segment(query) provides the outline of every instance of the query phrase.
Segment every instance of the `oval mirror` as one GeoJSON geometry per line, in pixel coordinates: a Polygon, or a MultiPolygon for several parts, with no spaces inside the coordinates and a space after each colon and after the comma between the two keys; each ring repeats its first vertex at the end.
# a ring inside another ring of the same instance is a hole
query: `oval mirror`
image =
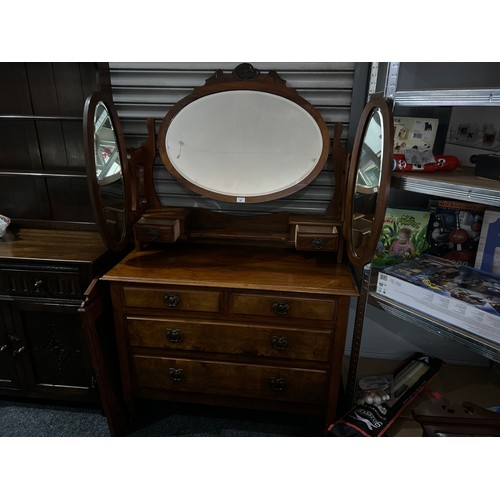
{"type": "Polygon", "coordinates": [[[268,201],[292,194],[306,186],[319,174],[325,164],[329,150],[329,139],[327,126],[319,113],[295,92],[288,88],[282,79],[269,83],[269,78],[265,80],[238,81],[229,86],[222,84],[220,89],[215,82],[199,88],[173,108],[165,118],[160,128],[158,143],[161,157],[167,169],[178,181],[198,194],[222,201],[237,203],[252,203],[268,201]]]}
{"type": "Polygon", "coordinates": [[[393,135],[393,122],[392,113],[388,102],[384,98],[376,97],[369,101],[362,113],[356,135],[347,178],[346,207],[344,226],[344,236],[346,240],[348,257],[353,265],[361,267],[370,262],[376,249],[385,214],[392,167],[393,135]]]}
{"type": "Polygon", "coordinates": [[[105,94],[97,93],[87,98],[84,110],[84,136],[87,178],[95,215],[103,240],[110,249],[118,252],[123,250],[128,244],[130,235],[129,231],[130,203],[126,183],[127,160],[123,137],[117,115],[111,100],[105,94]]]}

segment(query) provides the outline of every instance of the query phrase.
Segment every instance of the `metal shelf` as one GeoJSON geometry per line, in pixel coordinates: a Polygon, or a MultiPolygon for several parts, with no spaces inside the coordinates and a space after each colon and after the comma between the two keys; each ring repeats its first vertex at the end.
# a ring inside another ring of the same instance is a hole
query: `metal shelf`
{"type": "Polygon", "coordinates": [[[392,178],[392,187],[408,191],[426,194],[430,196],[442,197],[483,204],[500,207],[500,182],[490,179],[479,178],[473,174],[472,168],[463,167],[453,171],[438,173],[434,172],[430,173],[422,173],[418,172],[412,173],[393,173],[392,178]]]}
{"type": "Polygon", "coordinates": [[[370,292],[368,298],[368,303],[419,327],[444,338],[457,342],[483,356],[496,362],[500,362],[500,345],[461,329],[440,321],[434,318],[380,295],[375,292],[370,292]]]}
{"type": "MultiPolygon", "coordinates": [[[[475,176],[471,168],[463,167],[450,172],[434,173],[393,173],[392,180],[392,187],[406,191],[421,193],[431,196],[442,197],[500,207],[500,182],[475,176]]],[[[379,295],[371,290],[368,300],[369,303],[393,315],[403,319],[439,336],[455,341],[489,359],[500,362],[500,345],[448,324],[379,295]]]]}
{"type": "MultiPolygon", "coordinates": [[[[422,82],[414,82],[415,88],[400,89],[401,65],[406,63],[394,62],[372,63],[372,69],[370,77],[370,93],[377,91],[382,91],[385,97],[393,101],[394,106],[411,107],[454,106],[500,106],[500,88],[490,86],[495,79],[489,79],[488,87],[479,86],[466,78],[463,82],[464,86],[458,88],[456,80],[445,79],[448,89],[436,81],[426,79],[427,88],[418,88],[422,82]]],[[[498,63],[484,63],[492,64],[492,68],[498,72],[498,63]]],[[[446,73],[445,64],[440,69],[446,73]]],[[[467,69],[467,63],[461,63],[466,65],[463,67],[467,69]]],[[[448,68],[452,73],[454,69],[448,68]]],[[[474,71],[469,67],[469,71],[474,71]]]]}
{"type": "Polygon", "coordinates": [[[444,89],[442,90],[423,90],[419,91],[411,90],[406,91],[398,90],[394,92],[393,97],[394,106],[422,107],[429,106],[500,106],[500,89],[444,89]]]}

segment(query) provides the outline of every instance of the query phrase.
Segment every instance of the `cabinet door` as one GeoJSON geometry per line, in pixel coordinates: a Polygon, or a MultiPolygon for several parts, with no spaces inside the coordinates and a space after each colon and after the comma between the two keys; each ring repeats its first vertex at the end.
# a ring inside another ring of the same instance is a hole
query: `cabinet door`
{"type": "Polygon", "coordinates": [[[8,304],[0,302],[0,389],[11,389],[15,390],[20,388],[21,384],[16,368],[17,361],[14,352],[16,335],[14,331],[10,310],[8,304]]]}
{"type": "Polygon", "coordinates": [[[45,395],[72,396],[79,397],[93,394],[93,377],[82,339],[82,327],[75,307],[69,307],[40,305],[20,302],[13,306],[16,311],[15,319],[17,331],[21,333],[18,350],[22,350],[19,355],[22,360],[30,391],[40,392],[45,395]]]}

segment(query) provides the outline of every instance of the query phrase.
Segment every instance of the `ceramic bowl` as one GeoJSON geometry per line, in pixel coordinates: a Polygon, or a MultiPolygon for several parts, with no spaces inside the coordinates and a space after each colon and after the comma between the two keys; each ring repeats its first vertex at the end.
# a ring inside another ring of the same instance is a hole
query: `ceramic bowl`
{"type": "Polygon", "coordinates": [[[5,216],[1,215],[0,216],[0,238],[4,236],[8,226],[10,223],[11,222],[9,218],[5,216]]]}

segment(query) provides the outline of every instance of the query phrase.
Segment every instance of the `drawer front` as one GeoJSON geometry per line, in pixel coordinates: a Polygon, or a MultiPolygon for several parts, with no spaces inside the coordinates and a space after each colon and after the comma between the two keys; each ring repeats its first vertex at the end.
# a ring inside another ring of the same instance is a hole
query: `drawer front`
{"type": "Polygon", "coordinates": [[[289,319],[302,319],[310,321],[326,321],[335,319],[335,300],[307,299],[288,296],[280,296],[262,295],[239,293],[232,293],[230,300],[230,310],[231,314],[280,318],[284,320],[289,319]]]}
{"type": "Polygon", "coordinates": [[[174,242],[179,238],[180,232],[179,220],[170,219],[170,220],[165,219],[161,220],[152,219],[148,219],[144,221],[140,220],[134,227],[135,234],[137,240],[148,242],[174,242]]]}
{"type": "Polygon", "coordinates": [[[140,389],[151,389],[197,393],[288,401],[316,404],[324,403],[326,396],[326,388],[327,372],[319,370],[309,370],[228,363],[159,357],[136,356],[133,359],[133,368],[136,372],[137,381],[140,389]]]}
{"type": "Polygon", "coordinates": [[[335,235],[313,234],[306,233],[306,234],[297,235],[296,242],[296,248],[299,250],[303,250],[308,251],[312,250],[319,251],[336,251],[338,248],[338,236],[336,233],[335,235]]]}
{"type": "Polygon", "coordinates": [[[45,270],[6,268],[8,269],[0,269],[0,293],[16,296],[69,299],[80,299],[83,294],[80,276],[78,269],[68,268],[53,268],[50,270],[45,270]]]}
{"type": "Polygon", "coordinates": [[[137,347],[145,347],[175,349],[190,351],[237,354],[242,355],[271,357],[320,361],[327,361],[329,356],[329,350],[332,332],[328,330],[313,330],[305,331],[301,329],[283,328],[218,322],[181,320],[172,321],[129,317],[127,321],[127,327],[130,345],[137,347]]]}
{"type": "Polygon", "coordinates": [[[186,311],[216,313],[220,313],[222,309],[222,296],[220,292],[214,291],[199,291],[170,288],[159,288],[123,287],[123,293],[124,303],[125,307],[161,309],[167,311],[186,311]]]}

